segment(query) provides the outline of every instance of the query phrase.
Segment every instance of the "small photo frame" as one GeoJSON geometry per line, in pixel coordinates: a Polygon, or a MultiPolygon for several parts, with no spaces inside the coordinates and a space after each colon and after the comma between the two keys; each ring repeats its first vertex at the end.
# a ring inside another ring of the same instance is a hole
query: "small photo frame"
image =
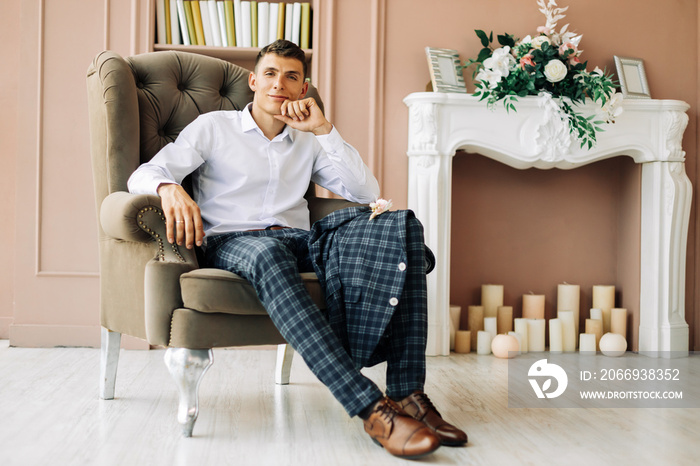
{"type": "Polygon", "coordinates": [[[426,47],[426,51],[430,72],[433,91],[451,93],[467,93],[458,52],[456,50],[426,47]]]}
{"type": "Polygon", "coordinates": [[[644,67],[643,60],[638,58],[634,58],[614,56],[615,63],[622,91],[624,98],[650,99],[651,98],[644,67]]]}

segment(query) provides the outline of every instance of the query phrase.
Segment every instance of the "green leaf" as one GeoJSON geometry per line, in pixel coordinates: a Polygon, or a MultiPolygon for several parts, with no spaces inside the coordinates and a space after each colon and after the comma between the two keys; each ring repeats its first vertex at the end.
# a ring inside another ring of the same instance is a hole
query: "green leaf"
{"type": "Polygon", "coordinates": [[[488,47],[489,46],[491,41],[489,39],[486,33],[482,30],[475,30],[476,34],[481,41],[481,42],[484,47],[488,47]]]}
{"type": "Polygon", "coordinates": [[[487,47],[481,49],[478,56],[476,60],[478,62],[482,62],[488,58],[492,55],[492,50],[487,47]]]}
{"type": "Polygon", "coordinates": [[[512,48],[515,46],[515,41],[512,35],[508,34],[503,34],[505,35],[498,35],[497,37],[498,43],[502,46],[508,46],[512,48]]]}

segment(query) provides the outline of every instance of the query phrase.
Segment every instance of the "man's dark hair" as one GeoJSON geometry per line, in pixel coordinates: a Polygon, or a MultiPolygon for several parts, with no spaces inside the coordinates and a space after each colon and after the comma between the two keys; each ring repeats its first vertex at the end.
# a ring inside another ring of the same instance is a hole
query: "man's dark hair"
{"type": "Polygon", "coordinates": [[[292,42],[283,39],[279,39],[261,49],[256,58],[255,65],[255,70],[257,73],[257,67],[259,62],[265,55],[270,53],[287,58],[294,58],[302,62],[304,78],[307,76],[307,67],[306,56],[303,50],[299,46],[292,42]]]}

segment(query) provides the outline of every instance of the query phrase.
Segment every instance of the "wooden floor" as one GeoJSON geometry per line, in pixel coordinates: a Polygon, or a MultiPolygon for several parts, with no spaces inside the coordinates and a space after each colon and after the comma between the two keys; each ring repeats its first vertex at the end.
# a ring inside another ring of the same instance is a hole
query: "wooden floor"
{"type": "MultiPolygon", "coordinates": [[[[458,448],[445,447],[417,462],[396,459],[370,441],[358,419],[351,419],[310,372],[300,358],[295,355],[290,386],[276,386],[273,381],[274,350],[215,350],[215,362],[200,386],[200,414],[191,439],[181,438],[176,419],[177,392],[163,364],[163,351],[121,351],[114,401],[104,401],[97,399],[99,350],[79,348],[30,349],[8,347],[7,341],[0,341],[0,466],[67,465],[195,465],[391,465],[419,463],[453,465],[564,464],[569,465],[696,464],[700,449],[700,409],[508,409],[507,404],[507,361],[473,354],[429,358],[427,392],[446,418],[469,432],[469,446],[458,448]]],[[[366,370],[366,374],[382,386],[383,366],[366,370]]]]}

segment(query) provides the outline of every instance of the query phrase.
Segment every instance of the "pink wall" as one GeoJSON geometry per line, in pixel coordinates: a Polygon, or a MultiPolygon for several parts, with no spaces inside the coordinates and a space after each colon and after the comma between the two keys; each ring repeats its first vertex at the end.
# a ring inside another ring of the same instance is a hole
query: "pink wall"
{"type": "MultiPolygon", "coordinates": [[[[2,217],[15,220],[0,224],[0,238],[14,261],[0,279],[0,337],[7,337],[8,327],[13,345],[48,346],[55,344],[97,344],[99,332],[97,325],[97,254],[95,220],[88,152],[87,113],[85,99],[85,70],[96,53],[107,47],[127,56],[149,50],[148,0],[125,2],[65,0],[59,4],[37,0],[24,0],[3,7],[2,56],[4,65],[0,81],[0,102],[3,106],[0,129],[0,151],[11,178],[1,188],[7,202],[2,208],[2,217]]],[[[330,106],[332,118],[348,140],[358,147],[380,178],[384,197],[393,198],[397,207],[405,207],[407,196],[407,110],[401,100],[409,93],[423,90],[429,78],[423,47],[428,46],[458,49],[463,59],[477,55],[479,45],[473,32],[476,28],[525,36],[543,22],[534,0],[443,0],[437,3],[415,0],[320,0],[323,10],[315,17],[320,20],[323,51],[314,58],[334,57],[319,65],[318,84],[330,106]]],[[[607,0],[560,1],[571,6],[566,19],[574,30],[583,33],[582,49],[590,64],[614,69],[612,55],[644,57],[652,97],[684,100],[692,106],[683,144],[688,156],[687,171],[694,184],[697,178],[698,36],[698,3],[694,0],[667,2],[644,0],[611,2],[607,0]]],[[[696,202],[693,206],[688,252],[686,318],[696,330],[700,325],[700,319],[694,318],[700,299],[694,292],[700,275],[696,269],[696,202]]],[[[467,267],[475,261],[473,250],[454,251],[453,263],[467,267]]],[[[529,175],[557,184],[556,171],[529,175]]],[[[475,220],[466,216],[456,222],[456,228],[473,228],[475,220]]],[[[489,165],[460,155],[455,165],[489,165]]],[[[583,175],[571,175],[582,188],[587,185],[583,175]]],[[[616,203],[621,199],[611,192],[607,200],[616,203]]],[[[606,246],[621,254],[609,237],[606,246]]],[[[622,166],[623,177],[635,180],[622,166]]],[[[508,212],[508,205],[495,206],[508,212]]]]}

